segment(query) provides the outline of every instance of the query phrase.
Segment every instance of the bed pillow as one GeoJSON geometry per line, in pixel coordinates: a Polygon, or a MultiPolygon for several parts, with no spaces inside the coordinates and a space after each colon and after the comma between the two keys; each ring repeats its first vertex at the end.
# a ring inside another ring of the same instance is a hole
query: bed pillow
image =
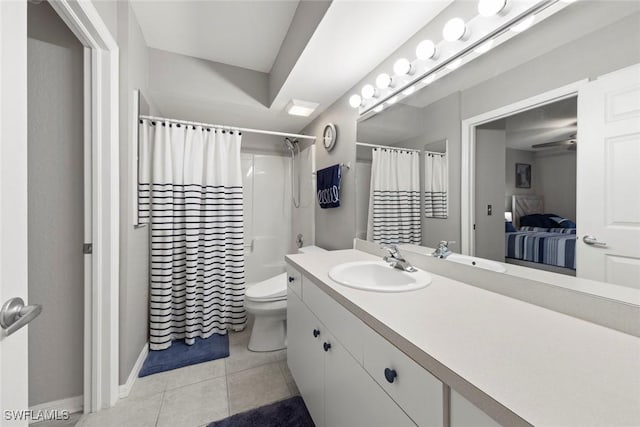
{"type": "Polygon", "coordinates": [[[515,232],[517,231],[513,225],[514,224],[510,221],[505,221],[505,232],[515,232]]]}
{"type": "Polygon", "coordinates": [[[550,229],[545,227],[524,226],[523,226],[520,226],[520,231],[542,232],[549,232],[550,229]]]}
{"type": "Polygon", "coordinates": [[[545,214],[548,218],[557,223],[558,224],[554,227],[556,228],[560,228],[575,229],[576,227],[576,223],[566,218],[562,217],[552,214],[545,214]]]}
{"type": "Polygon", "coordinates": [[[520,226],[546,228],[551,228],[558,227],[558,223],[552,220],[544,214],[531,214],[520,217],[520,226]]]}

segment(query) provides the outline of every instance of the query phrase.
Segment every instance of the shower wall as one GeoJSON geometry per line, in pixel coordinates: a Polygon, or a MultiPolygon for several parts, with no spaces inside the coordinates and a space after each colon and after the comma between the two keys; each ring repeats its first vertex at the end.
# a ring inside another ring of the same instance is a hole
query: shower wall
{"type": "Polygon", "coordinates": [[[316,204],[315,155],[316,145],[308,143],[300,143],[301,150],[296,167],[300,169],[300,202],[298,208],[293,207],[293,214],[292,218],[293,230],[291,244],[295,251],[297,249],[296,238],[300,233],[303,239],[302,246],[306,246],[315,244],[315,204],[316,204]]]}
{"type": "Polygon", "coordinates": [[[244,152],[241,157],[243,177],[245,261],[245,271],[247,283],[264,280],[285,271],[284,255],[295,252],[292,235],[292,214],[290,164],[290,158],[285,156],[248,153],[244,152]]]}

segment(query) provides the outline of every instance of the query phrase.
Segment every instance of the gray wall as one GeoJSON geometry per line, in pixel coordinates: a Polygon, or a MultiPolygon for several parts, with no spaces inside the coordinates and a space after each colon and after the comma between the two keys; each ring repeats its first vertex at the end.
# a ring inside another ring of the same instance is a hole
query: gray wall
{"type": "Polygon", "coordinates": [[[476,143],[475,200],[476,204],[475,217],[475,255],[484,258],[504,262],[504,216],[503,212],[505,188],[505,158],[506,132],[502,130],[476,129],[476,143]],[[488,212],[488,205],[491,205],[491,213],[488,212]]]}
{"type": "Polygon", "coordinates": [[[570,219],[576,221],[576,152],[565,151],[560,153],[553,153],[547,154],[539,153],[536,157],[536,163],[539,187],[538,194],[543,194],[545,199],[545,211],[549,213],[553,213],[570,219]]]}
{"type": "Polygon", "coordinates": [[[349,248],[353,246],[353,239],[356,233],[355,220],[355,211],[356,207],[355,192],[356,125],[357,111],[350,107],[344,96],[336,102],[301,132],[305,134],[317,136],[316,163],[316,168],[321,169],[337,163],[351,163],[352,170],[343,169],[341,189],[341,204],[338,208],[322,209],[316,204],[315,216],[316,238],[316,245],[329,250],[349,248]],[[328,153],[322,144],[322,134],[326,123],[334,123],[337,128],[337,141],[332,151],[328,153]]]}
{"type": "MultiPolygon", "coordinates": [[[[505,189],[505,211],[512,211],[512,195],[527,195],[544,194],[539,189],[539,184],[541,175],[537,167],[535,153],[531,151],[506,148],[505,189]],[[532,177],[531,188],[515,188],[515,163],[523,163],[531,165],[531,175],[532,177]]],[[[575,183],[575,175],[574,180],[575,183]]]]}
{"type": "Polygon", "coordinates": [[[117,2],[118,26],[117,38],[120,51],[120,194],[120,287],[119,302],[120,306],[119,343],[120,349],[119,380],[120,384],[125,383],[141,351],[148,341],[148,266],[149,258],[148,227],[134,228],[132,218],[132,194],[135,190],[136,177],[131,174],[130,161],[133,130],[138,126],[131,119],[133,104],[133,90],[140,89],[150,107],[150,114],[158,113],[148,93],[149,67],[148,50],[139,25],[131,8],[129,2],[117,2]]]}
{"type": "MultiPolygon", "coordinates": [[[[432,107],[434,116],[451,122],[450,126],[433,119],[434,126],[446,127],[450,154],[450,205],[449,218],[433,225],[436,229],[435,233],[430,232],[429,223],[425,221],[424,235],[446,234],[446,240],[454,239],[460,242],[460,121],[585,78],[592,78],[640,62],[640,12],[640,4],[636,2],[578,2],[526,32],[430,85],[418,95],[422,100],[434,99],[426,104],[432,107]],[[444,100],[452,96],[459,97],[457,102],[444,100]]],[[[353,93],[357,93],[364,82],[371,82],[380,71],[388,72],[392,58],[399,56],[395,53],[349,91],[328,110],[314,121],[315,126],[304,130],[320,131],[319,123],[332,121],[349,130],[357,118],[357,112],[348,107],[348,97],[353,93]]],[[[330,219],[339,215],[329,215],[316,209],[316,225],[318,241],[340,242],[340,247],[348,247],[344,234],[352,228],[345,224],[336,225],[330,219]]],[[[330,158],[332,163],[355,161],[355,150],[344,148],[330,158]]],[[[346,187],[343,196],[346,205],[356,196],[346,187]]],[[[417,41],[412,39],[396,52],[406,52],[408,43],[415,47],[417,41]]],[[[342,212],[339,217],[345,219],[353,216],[342,212]]],[[[420,34],[429,32],[421,30],[420,34]]]]}
{"type": "Polygon", "coordinates": [[[83,395],[84,273],[82,248],[84,220],[83,97],[83,47],[46,1],[36,5],[28,2],[28,113],[29,119],[28,142],[28,282],[29,301],[44,305],[42,315],[29,326],[29,406],[83,395]]]}

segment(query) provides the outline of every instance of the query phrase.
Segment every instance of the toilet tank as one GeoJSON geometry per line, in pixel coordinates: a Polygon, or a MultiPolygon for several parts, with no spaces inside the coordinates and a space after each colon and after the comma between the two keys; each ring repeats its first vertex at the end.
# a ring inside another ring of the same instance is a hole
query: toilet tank
{"type": "Polygon", "coordinates": [[[298,253],[303,254],[321,252],[326,252],[326,250],[322,248],[318,247],[314,245],[310,245],[308,246],[302,247],[298,249],[298,253]]]}

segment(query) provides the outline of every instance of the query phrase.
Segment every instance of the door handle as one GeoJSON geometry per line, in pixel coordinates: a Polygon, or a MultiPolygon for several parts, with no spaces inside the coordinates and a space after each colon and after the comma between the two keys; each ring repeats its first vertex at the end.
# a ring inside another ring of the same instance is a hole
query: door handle
{"type": "Polygon", "coordinates": [[[599,242],[594,236],[588,235],[583,236],[583,241],[585,244],[593,246],[605,247],[608,245],[604,242],[599,242]]]}
{"type": "Polygon", "coordinates": [[[17,331],[37,317],[42,312],[42,306],[38,304],[36,305],[25,305],[21,297],[15,297],[6,301],[0,310],[0,326],[4,329],[7,336],[17,331]]]}

